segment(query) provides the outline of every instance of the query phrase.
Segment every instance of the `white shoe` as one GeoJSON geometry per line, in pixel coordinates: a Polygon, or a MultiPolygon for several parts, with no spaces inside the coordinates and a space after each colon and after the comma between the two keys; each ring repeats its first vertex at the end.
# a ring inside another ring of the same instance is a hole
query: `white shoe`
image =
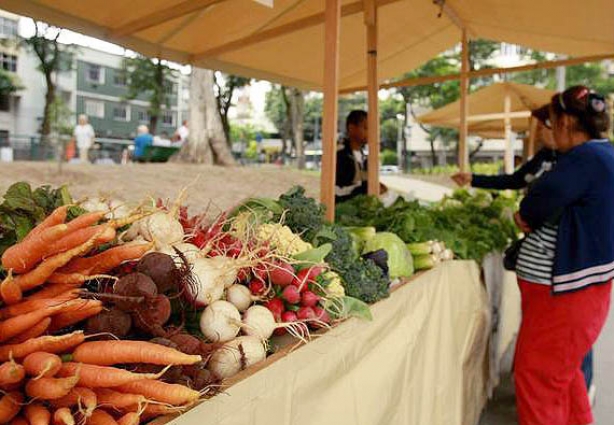
{"type": "Polygon", "coordinates": [[[591,384],[588,390],[588,396],[591,407],[594,407],[596,399],[596,387],[594,383],[591,383],[591,384]]]}

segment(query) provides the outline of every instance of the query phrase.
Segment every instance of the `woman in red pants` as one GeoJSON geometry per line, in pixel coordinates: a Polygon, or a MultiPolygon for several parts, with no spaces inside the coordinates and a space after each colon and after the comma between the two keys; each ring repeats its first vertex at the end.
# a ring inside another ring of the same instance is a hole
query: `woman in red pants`
{"type": "Polygon", "coordinates": [[[583,358],[596,340],[605,322],[610,306],[611,280],[614,275],[614,148],[604,136],[610,126],[604,98],[583,86],[576,86],[554,96],[550,104],[541,111],[543,121],[552,128],[558,151],[557,166],[537,181],[522,202],[515,221],[528,236],[522,245],[517,264],[517,272],[522,298],[522,322],[517,343],[514,372],[519,420],[520,425],[585,425],[594,422],[580,365],[583,358]]]}

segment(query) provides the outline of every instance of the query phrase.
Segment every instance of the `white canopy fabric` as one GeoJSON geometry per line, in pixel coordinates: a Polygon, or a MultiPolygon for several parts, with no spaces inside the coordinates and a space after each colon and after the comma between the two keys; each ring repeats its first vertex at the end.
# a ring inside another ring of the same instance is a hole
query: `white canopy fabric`
{"type": "MultiPolygon", "coordinates": [[[[469,111],[468,120],[468,132],[490,138],[505,138],[504,111],[505,98],[508,94],[510,98],[511,125],[514,132],[519,133],[528,131],[530,111],[539,107],[549,102],[556,91],[538,88],[534,86],[508,82],[494,84],[476,91],[468,96],[469,111]]],[[[422,115],[416,119],[421,123],[440,127],[459,128],[460,124],[460,101],[456,101],[438,109],[422,115]]]]}
{"type": "MultiPolygon", "coordinates": [[[[250,0],[0,0],[0,8],[113,42],[147,55],[310,89],[322,89],[324,66],[324,0],[275,0],[272,8],[250,0]]],[[[445,5],[443,9],[431,0],[376,0],[379,7],[378,76],[381,82],[396,78],[457,44],[460,39],[460,26],[466,26],[470,36],[520,44],[537,49],[571,55],[588,55],[614,52],[614,1],[606,0],[438,0],[445,5]]],[[[342,7],[340,54],[340,90],[366,85],[366,36],[362,0],[343,0],[342,7]]]]}

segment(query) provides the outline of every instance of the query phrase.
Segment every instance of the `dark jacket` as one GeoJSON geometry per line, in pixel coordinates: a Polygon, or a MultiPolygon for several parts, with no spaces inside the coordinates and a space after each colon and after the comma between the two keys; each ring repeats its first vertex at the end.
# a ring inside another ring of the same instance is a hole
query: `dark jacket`
{"type": "Polygon", "coordinates": [[[510,189],[521,189],[531,184],[542,175],[552,169],[556,161],[556,152],[550,149],[543,148],[536,153],[533,157],[512,174],[492,176],[473,174],[471,186],[477,188],[503,190],[510,189]]]}
{"type": "Polygon", "coordinates": [[[520,216],[531,228],[536,229],[543,225],[552,216],[562,211],[558,231],[553,274],[553,292],[558,293],[580,289],[590,285],[610,281],[614,276],[614,149],[608,140],[593,140],[574,148],[563,155],[559,154],[556,167],[538,179],[520,204],[520,216]]]}
{"type": "Polygon", "coordinates": [[[360,194],[367,194],[367,162],[363,153],[363,159],[362,163],[358,162],[352,150],[348,139],[344,139],[337,145],[336,179],[335,177],[335,199],[336,203],[346,201],[360,194]]]}

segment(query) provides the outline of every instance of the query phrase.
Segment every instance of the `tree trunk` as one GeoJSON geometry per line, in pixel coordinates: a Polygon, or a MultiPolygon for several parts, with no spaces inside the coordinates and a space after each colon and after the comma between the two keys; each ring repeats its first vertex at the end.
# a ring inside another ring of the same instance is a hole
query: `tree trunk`
{"type": "Polygon", "coordinates": [[[193,67],[190,79],[189,118],[190,131],[187,142],[183,146],[180,151],[173,159],[173,161],[207,164],[213,164],[213,156],[209,142],[205,118],[205,87],[206,81],[204,75],[207,71],[199,68],[193,67]]]}
{"type": "Polygon", "coordinates": [[[150,134],[155,135],[158,121],[159,118],[157,114],[151,114],[150,117],[149,126],[149,130],[150,134]]]}
{"type": "Polygon", "coordinates": [[[435,143],[435,139],[430,137],[429,136],[429,141],[431,150],[431,154],[432,166],[435,166],[436,164],[436,159],[437,161],[436,154],[434,145],[435,143]]]}
{"type": "Polygon", "coordinates": [[[150,107],[151,112],[150,119],[150,124],[149,128],[150,134],[156,134],[157,125],[161,109],[165,94],[164,79],[164,67],[159,59],[155,69],[155,76],[156,84],[158,91],[154,95],[151,102],[150,107]]]}
{"type": "Polygon", "coordinates": [[[45,96],[45,102],[43,119],[41,129],[42,142],[46,144],[47,139],[51,132],[51,109],[55,99],[55,95],[56,89],[55,85],[53,81],[51,72],[45,73],[45,77],[47,88],[45,96]]]}
{"type": "Polygon", "coordinates": [[[292,127],[292,131],[296,149],[297,166],[299,170],[305,169],[304,135],[304,96],[301,90],[292,87],[290,100],[291,106],[292,127]]]}
{"type": "Polygon", "coordinates": [[[214,71],[210,70],[203,70],[203,94],[205,117],[205,123],[207,131],[208,139],[214,154],[214,159],[217,164],[226,166],[236,164],[229,147],[226,138],[221,118],[218,109],[217,99],[215,95],[214,86],[214,71]]]}

